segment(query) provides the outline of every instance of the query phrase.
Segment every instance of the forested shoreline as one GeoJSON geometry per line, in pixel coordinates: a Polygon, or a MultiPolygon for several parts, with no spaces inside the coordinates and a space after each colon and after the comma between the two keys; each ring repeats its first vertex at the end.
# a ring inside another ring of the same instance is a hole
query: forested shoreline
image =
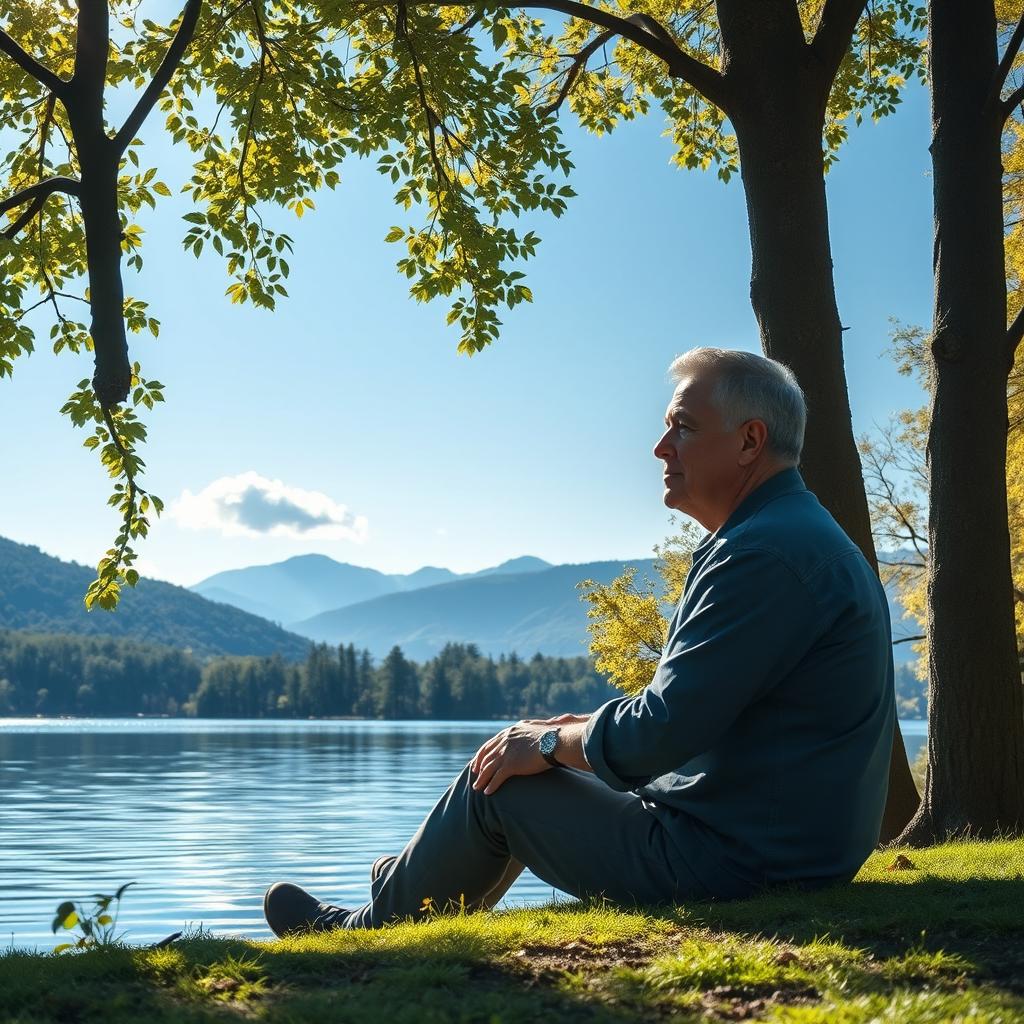
{"type": "MultiPolygon", "coordinates": [[[[186,650],[113,638],[0,631],[0,716],[113,716],[157,715],[212,718],[280,718],[355,717],[385,719],[510,719],[591,710],[619,693],[594,666],[591,658],[485,656],[472,644],[447,644],[435,658],[421,664],[407,660],[397,645],[378,665],[367,651],[350,646],[312,645],[305,662],[288,661],[278,656],[223,656],[202,660],[186,650]]],[[[926,714],[925,686],[906,665],[897,670],[897,707],[901,718],[923,718],[926,714]]]]}
{"type": "Polygon", "coordinates": [[[367,651],[357,651],[353,645],[313,645],[305,662],[289,662],[279,656],[224,656],[201,660],[187,650],[104,637],[85,637],[0,631],[0,716],[64,715],[91,716],[155,715],[233,718],[359,717],[389,719],[509,719],[591,709],[619,693],[596,670],[591,659],[550,657],[538,654],[526,660],[512,654],[494,658],[484,656],[474,645],[448,644],[434,659],[418,664],[407,660],[397,645],[378,665],[367,651]]]}

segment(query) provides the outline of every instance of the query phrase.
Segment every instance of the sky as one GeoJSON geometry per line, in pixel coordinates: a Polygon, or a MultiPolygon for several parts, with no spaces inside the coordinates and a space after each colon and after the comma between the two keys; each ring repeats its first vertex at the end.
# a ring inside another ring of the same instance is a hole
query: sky
{"type": "MultiPolygon", "coordinates": [[[[129,338],[146,377],[165,383],[167,403],[147,415],[146,484],[168,507],[139,549],[142,573],[188,586],[222,570],[313,552],[387,572],[410,572],[426,564],[471,572],[527,553],[557,563],[645,557],[672,529],[662,498],[661,467],[651,454],[671,391],[666,369],[676,354],[699,344],[760,350],[748,295],[750,252],[741,182],[674,168],[662,118],[655,114],[599,139],[579,131],[564,114],[575,165],[570,181],[578,194],[561,220],[539,215],[522,221],[542,237],[537,257],[523,266],[535,300],[506,313],[499,342],[472,358],[457,354],[458,331],[445,325],[446,303],[416,304],[393,267],[401,248],[382,241],[392,224],[407,223],[371,160],[346,163],[338,191],[318,196],[316,210],[287,224],[295,243],[289,292],[273,314],[229,304],[224,266],[212,251],[197,260],[181,248],[183,205],[175,198],[139,219],[146,231],[143,273],[126,275],[127,293],[146,300],[162,324],[161,335],[129,338]]],[[[930,322],[932,222],[927,95],[912,84],[895,116],[854,129],[827,181],[834,266],[855,430],[867,433],[898,409],[923,404],[924,396],[886,357],[892,318],[924,326],[930,322]]],[[[37,351],[0,382],[4,499],[0,504],[0,535],[82,563],[95,564],[117,532],[107,476],[59,408],[80,379],[92,375],[89,355],[51,354],[43,315],[37,351]]],[[[182,161],[150,130],[147,151],[173,189],[182,181],[182,161]]]]}

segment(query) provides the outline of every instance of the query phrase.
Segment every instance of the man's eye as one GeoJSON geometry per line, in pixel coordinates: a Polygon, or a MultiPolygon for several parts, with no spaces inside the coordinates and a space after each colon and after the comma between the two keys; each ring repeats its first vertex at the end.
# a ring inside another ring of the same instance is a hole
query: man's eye
{"type": "Polygon", "coordinates": [[[690,432],[692,428],[682,423],[677,423],[676,426],[680,434],[682,434],[686,432],[690,432]]]}

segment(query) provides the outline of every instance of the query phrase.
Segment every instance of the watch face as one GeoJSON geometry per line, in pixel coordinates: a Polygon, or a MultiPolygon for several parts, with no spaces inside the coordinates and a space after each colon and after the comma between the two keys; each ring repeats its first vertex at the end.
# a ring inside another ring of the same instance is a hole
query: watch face
{"type": "Polygon", "coordinates": [[[557,745],[558,738],[558,734],[556,730],[549,730],[541,736],[539,745],[541,754],[545,756],[553,755],[557,745]]]}

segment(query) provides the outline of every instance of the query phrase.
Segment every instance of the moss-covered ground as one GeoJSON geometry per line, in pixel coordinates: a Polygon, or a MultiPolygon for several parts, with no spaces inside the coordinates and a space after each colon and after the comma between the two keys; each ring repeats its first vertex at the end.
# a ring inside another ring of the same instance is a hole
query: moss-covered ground
{"type": "Polygon", "coordinates": [[[10,950],[0,955],[0,1021],[38,1024],[261,1021],[286,1022],[486,1022],[770,1021],[797,1024],[857,1024],[871,1022],[1024,1022],[1024,841],[949,844],[927,851],[875,853],[853,884],[814,893],[776,892],[747,901],[644,911],[578,904],[488,914],[439,916],[425,923],[398,925],[375,932],[342,932],[274,942],[216,939],[199,935],[161,949],[121,947],[43,956],[10,950]]]}

